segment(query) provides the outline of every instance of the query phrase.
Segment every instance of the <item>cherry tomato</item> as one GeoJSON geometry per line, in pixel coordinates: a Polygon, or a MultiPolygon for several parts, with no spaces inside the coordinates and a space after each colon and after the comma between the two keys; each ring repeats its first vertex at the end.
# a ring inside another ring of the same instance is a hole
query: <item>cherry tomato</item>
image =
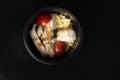
{"type": "Polygon", "coordinates": [[[64,54],[65,50],[65,46],[63,42],[59,41],[57,41],[55,47],[55,55],[58,57],[62,56],[64,54]]]}
{"type": "Polygon", "coordinates": [[[37,22],[38,26],[44,26],[48,23],[50,23],[48,22],[52,19],[51,18],[49,15],[45,14],[41,14],[39,17],[37,22]]]}

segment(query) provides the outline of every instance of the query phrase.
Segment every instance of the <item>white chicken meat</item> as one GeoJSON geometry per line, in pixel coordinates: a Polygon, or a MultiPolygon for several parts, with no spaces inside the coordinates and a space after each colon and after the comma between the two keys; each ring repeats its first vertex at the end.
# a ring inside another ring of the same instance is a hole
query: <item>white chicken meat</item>
{"type": "Polygon", "coordinates": [[[76,39],[76,35],[74,30],[72,29],[64,29],[66,30],[61,30],[57,32],[57,40],[60,41],[70,42],[74,42],[76,39]]]}

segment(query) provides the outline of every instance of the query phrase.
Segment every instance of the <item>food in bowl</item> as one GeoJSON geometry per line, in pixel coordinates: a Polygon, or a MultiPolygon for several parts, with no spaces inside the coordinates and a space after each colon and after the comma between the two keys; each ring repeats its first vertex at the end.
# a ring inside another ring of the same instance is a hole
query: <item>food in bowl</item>
{"type": "Polygon", "coordinates": [[[64,56],[62,55],[67,54],[69,53],[65,53],[69,50],[73,48],[72,47],[75,43],[76,37],[76,33],[73,27],[73,25],[71,21],[71,19],[64,15],[62,14],[52,13],[50,14],[40,14],[37,19],[33,25],[34,26],[30,29],[29,34],[33,42],[37,49],[43,57],[45,57],[49,56],[51,58],[64,56]]]}

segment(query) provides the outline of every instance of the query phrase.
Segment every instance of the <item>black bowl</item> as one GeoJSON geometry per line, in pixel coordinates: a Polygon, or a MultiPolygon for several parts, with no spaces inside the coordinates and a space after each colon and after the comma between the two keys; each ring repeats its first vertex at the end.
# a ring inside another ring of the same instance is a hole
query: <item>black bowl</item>
{"type": "Polygon", "coordinates": [[[74,56],[79,53],[80,48],[82,40],[81,42],[82,35],[81,28],[81,27],[78,21],[74,15],[68,11],[62,8],[54,7],[46,7],[42,8],[35,12],[37,13],[33,14],[28,22],[27,26],[24,27],[23,36],[24,43],[26,48],[28,52],[33,58],[39,62],[41,62],[41,63],[50,65],[60,63],[66,61],[74,56]],[[49,13],[47,14],[52,13],[62,14],[64,15],[72,20],[71,22],[72,22],[74,30],[76,31],[76,34],[77,38],[74,45],[73,44],[73,48],[68,51],[65,56],[58,58],[54,58],[52,59],[48,57],[45,58],[41,56],[39,51],[37,49],[33,43],[31,38],[29,34],[30,29],[32,28],[34,23],[35,23],[37,19],[39,14],[40,14],[42,13],[49,13]]]}

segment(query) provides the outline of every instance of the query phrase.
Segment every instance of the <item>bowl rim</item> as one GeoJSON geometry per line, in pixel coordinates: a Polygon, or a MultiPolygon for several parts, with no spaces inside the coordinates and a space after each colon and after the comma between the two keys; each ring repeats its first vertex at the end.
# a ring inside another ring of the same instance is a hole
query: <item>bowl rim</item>
{"type": "Polygon", "coordinates": [[[23,42],[27,52],[33,57],[31,58],[33,58],[37,61],[44,64],[50,65],[59,64],[67,61],[73,58],[72,57],[72,56],[76,56],[79,52],[83,42],[83,31],[81,26],[78,20],[71,12],[64,8],[60,7],[52,6],[47,7],[49,6],[45,7],[42,7],[35,11],[36,12],[32,14],[28,20],[26,25],[24,26],[23,31],[23,42]],[[76,48],[76,53],[71,55],[70,57],[64,60],[60,60],[58,63],[57,61],[55,62],[49,63],[51,62],[44,60],[46,59],[39,58],[38,59],[30,49],[27,43],[26,39],[27,35],[26,32],[28,32],[28,30],[30,23],[38,13],[42,12],[48,9],[53,9],[51,8],[59,9],[63,10],[69,13],[70,13],[70,15],[74,18],[76,22],[79,27],[80,31],[79,34],[80,32],[79,38],[80,36],[80,39],[78,43],[77,50],[76,48]]]}

